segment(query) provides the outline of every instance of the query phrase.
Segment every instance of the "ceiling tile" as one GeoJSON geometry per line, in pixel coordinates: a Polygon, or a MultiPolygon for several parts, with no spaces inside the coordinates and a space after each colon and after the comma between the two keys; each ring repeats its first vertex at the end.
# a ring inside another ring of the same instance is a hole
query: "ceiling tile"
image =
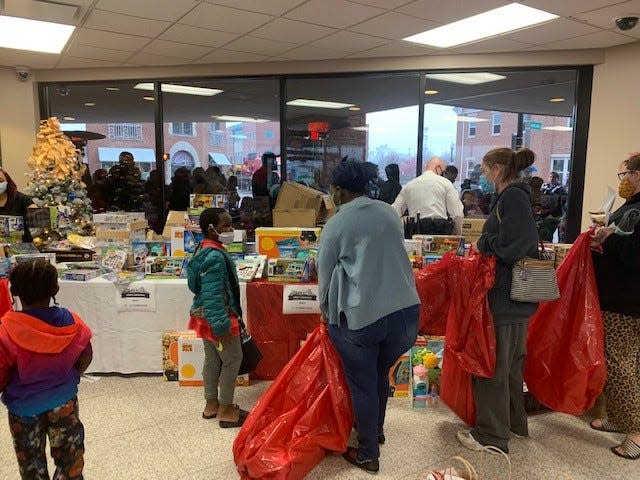
{"type": "Polygon", "coordinates": [[[574,49],[597,48],[606,48],[636,41],[636,39],[610,31],[599,31],[599,32],[546,44],[542,45],[546,49],[565,49],[569,50],[574,49]]]}
{"type": "Polygon", "coordinates": [[[95,8],[112,12],[144,18],[148,18],[157,20],[174,21],[180,18],[199,3],[195,0],[154,0],[151,6],[148,0],[100,0],[97,4],[95,8]]]}
{"type": "Polygon", "coordinates": [[[329,36],[313,42],[313,45],[322,48],[326,48],[338,51],[351,52],[366,50],[373,48],[389,43],[389,41],[381,38],[345,31],[341,31],[329,36]]]}
{"type": "Polygon", "coordinates": [[[181,65],[190,63],[189,60],[182,58],[163,56],[153,54],[144,52],[140,52],[128,60],[128,64],[146,66],[153,66],[176,65],[181,65]]]}
{"type": "Polygon", "coordinates": [[[505,37],[501,36],[490,39],[462,46],[452,49],[452,53],[461,53],[465,54],[484,53],[503,52],[522,51],[531,48],[532,44],[515,41],[505,37]]]}
{"type": "Polygon", "coordinates": [[[128,60],[134,53],[120,50],[113,50],[101,47],[96,47],[88,45],[81,45],[73,43],[65,52],[65,55],[76,57],[101,60],[120,63],[128,60]]]}
{"type": "Polygon", "coordinates": [[[23,51],[12,49],[0,48],[0,65],[14,66],[19,65],[25,65],[31,68],[53,68],[59,60],[60,56],[56,54],[49,54],[23,51]]]}
{"type": "Polygon", "coordinates": [[[309,42],[328,35],[336,31],[335,29],[317,25],[291,20],[284,18],[277,18],[272,21],[251,32],[252,36],[260,37],[274,40],[295,42],[301,44],[309,42]]]}
{"type": "Polygon", "coordinates": [[[439,25],[424,19],[415,18],[404,14],[393,12],[388,13],[354,26],[350,28],[351,31],[393,39],[400,39],[428,30],[439,25]]]}
{"type": "Polygon", "coordinates": [[[108,44],[109,49],[128,51],[132,52],[140,50],[150,42],[149,38],[123,34],[107,32],[100,30],[95,30],[82,28],[77,31],[73,41],[74,44],[88,45],[101,48],[108,44]]]}
{"type": "Polygon", "coordinates": [[[580,13],[602,8],[620,2],[615,0],[564,0],[560,1],[556,0],[521,0],[520,3],[549,12],[562,16],[574,16],[580,13]]]}
{"type": "Polygon", "coordinates": [[[142,52],[158,55],[163,55],[173,57],[183,58],[189,60],[193,60],[201,57],[211,51],[210,47],[191,45],[163,40],[155,40],[148,45],[142,52]]]}
{"type": "Polygon", "coordinates": [[[245,52],[268,56],[277,56],[295,47],[296,44],[270,40],[249,36],[245,36],[226,45],[224,49],[239,52],[245,52]]]}
{"type": "Polygon", "coordinates": [[[209,3],[223,5],[253,12],[257,12],[277,16],[279,16],[288,11],[308,1],[306,0],[234,0],[205,0],[209,3]]]}
{"type": "Polygon", "coordinates": [[[232,8],[205,3],[202,3],[179,21],[179,23],[198,27],[206,28],[233,33],[246,33],[270,21],[273,17],[267,15],[256,13],[250,13],[232,8]]]}
{"type": "Polygon", "coordinates": [[[179,24],[174,24],[158,38],[162,39],[195,45],[199,45],[211,47],[219,47],[237,38],[239,34],[230,33],[211,30],[179,24]]]}
{"type": "MultiPolygon", "coordinates": [[[[640,0],[634,0],[621,3],[611,6],[591,11],[574,15],[575,17],[588,23],[605,29],[616,29],[614,19],[631,13],[640,14],[640,0]]],[[[635,30],[625,32],[623,34],[629,34],[635,30]]]]}
{"type": "Polygon", "coordinates": [[[86,20],[84,26],[107,31],[129,34],[133,32],[139,36],[150,37],[154,38],[170,25],[170,23],[162,21],[130,16],[94,9],[90,14],[86,20]]]}
{"type": "Polygon", "coordinates": [[[80,7],[87,7],[91,5],[94,1],[95,0],[65,0],[65,1],[61,3],[79,6],[80,7]]]}
{"type": "Polygon", "coordinates": [[[385,12],[386,11],[377,8],[353,3],[343,0],[309,0],[308,2],[284,15],[288,18],[331,27],[340,28],[345,28],[364,21],[385,12]]]}
{"type": "Polygon", "coordinates": [[[599,30],[595,27],[563,18],[559,18],[539,26],[535,26],[506,35],[508,38],[525,43],[537,44],[558,41],[586,34],[598,32],[599,30]]]}
{"type": "Polygon", "coordinates": [[[414,56],[418,56],[431,55],[438,52],[438,50],[429,47],[412,44],[406,43],[408,42],[397,41],[365,51],[352,54],[347,57],[350,58],[379,57],[414,56]]]}
{"type": "Polygon", "coordinates": [[[408,0],[350,0],[354,3],[357,3],[365,5],[372,6],[385,9],[390,10],[394,9],[408,3],[408,0]]]}
{"type": "Polygon", "coordinates": [[[317,60],[341,58],[345,56],[344,52],[308,45],[305,45],[289,51],[279,57],[291,60],[317,60]]]}
{"type": "Polygon", "coordinates": [[[122,64],[121,62],[113,62],[101,60],[85,58],[81,58],[65,56],[57,63],[56,68],[88,68],[111,67],[118,66],[122,64]]]}
{"type": "Polygon", "coordinates": [[[220,49],[213,52],[191,63],[205,64],[214,63],[231,63],[254,62],[265,61],[267,57],[253,53],[229,51],[220,49]]]}
{"type": "Polygon", "coordinates": [[[475,0],[472,2],[468,0],[417,0],[395,10],[419,18],[427,19],[442,23],[447,23],[459,20],[511,3],[511,2],[503,0],[475,0]]]}

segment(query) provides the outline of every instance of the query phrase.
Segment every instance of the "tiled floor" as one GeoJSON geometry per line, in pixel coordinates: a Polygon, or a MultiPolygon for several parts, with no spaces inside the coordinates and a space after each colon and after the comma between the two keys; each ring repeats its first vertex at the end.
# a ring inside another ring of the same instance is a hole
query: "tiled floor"
{"type": "MultiPolygon", "coordinates": [[[[86,429],[86,456],[85,479],[90,480],[145,480],[238,479],[230,448],[237,431],[220,429],[215,421],[200,419],[203,404],[201,388],[180,388],[174,383],[164,383],[160,377],[103,377],[95,382],[82,382],[80,388],[81,417],[86,429]]],[[[575,480],[640,480],[640,463],[616,458],[607,448],[617,442],[621,436],[595,432],[589,428],[585,420],[559,414],[546,414],[530,418],[530,440],[513,440],[510,446],[514,480],[554,480],[557,474],[564,471],[571,472],[575,480]]],[[[386,430],[387,442],[382,448],[380,479],[424,479],[430,467],[444,467],[451,456],[462,454],[480,470],[480,480],[509,479],[505,461],[501,458],[468,452],[458,445],[453,435],[462,425],[445,407],[423,410],[413,410],[406,399],[394,399],[390,401],[386,430]]],[[[350,466],[340,456],[328,456],[306,478],[318,480],[375,478],[350,466]]],[[[4,420],[0,429],[0,480],[19,479],[8,429],[4,420]]],[[[242,406],[251,407],[269,384],[263,383],[237,389],[237,400],[242,406]]]]}

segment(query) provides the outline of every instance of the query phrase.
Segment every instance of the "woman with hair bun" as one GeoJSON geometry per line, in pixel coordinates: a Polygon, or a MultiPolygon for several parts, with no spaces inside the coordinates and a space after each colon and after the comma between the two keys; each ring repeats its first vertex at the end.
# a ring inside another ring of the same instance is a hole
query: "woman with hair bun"
{"type": "Polygon", "coordinates": [[[537,303],[516,302],[510,299],[512,267],[515,263],[525,257],[538,257],[538,233],[532,212],[529,185],[521,181],[521,172],[532,165],[535,159],[534,153],[528,149],[521,149],[515,152],[509,148],[496,148],[485,154],[482,163],[482,171],[488,180],[495,185],[497,195],[490,207],[490,213],[483,228],[483,232],[474,247],[482,254],[496,257],[495,284],[488,293],[489,306],[493,316],[496,336],[496,363],[494,375],[490,378],[473,377],[473,389],[476,408],[476,422],[473,429],[458,431],[457,438],[464,447],[474,450],[482,450],[484,446],[492,445],[508,453],[508,445],[511,434],[517,438],[528,437],[527,417],[524,406],[523,383],[523,373],[528,323],[537,308],[537,303]]]}
{"type": "Polygon", "coordinates": [[[318,259],[319,295],[323,320],[328,324],[328,332],[342,360],[351,395],[359,441],[359,448],[349,448],[343,456],[348,462],[370,473],[379,471],[379,445],[385,442],[383,428],[389,389],[388,373],[395,361],[415,343],[418,325],[419,303],[413,272],[404,247],[404,229],[399,217],[390,205],[368,198],[366,193],[371,181],[377,176],[377,166],[345,159],[332,172],[331,191],[339,210],[327,223],[321,235],[318,259]]]}

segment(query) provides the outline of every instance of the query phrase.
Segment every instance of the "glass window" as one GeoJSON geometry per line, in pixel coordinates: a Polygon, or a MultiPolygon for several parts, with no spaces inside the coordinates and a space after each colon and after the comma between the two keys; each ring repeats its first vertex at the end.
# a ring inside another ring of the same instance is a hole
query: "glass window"
{"type": "Polygon", "coordinates": [[[143,140],[142,135],[142,125],[138,123],[139,124],[123,123],[116,124],[108,124],[108,133],[107,138],[114,140],[132,140],[139,141],[143,140]]]}
{"type": "Polygon", "coordinates": [[[501,114],[499,113],[493,113],[492,116],[492,135],[496,136],[501,134],[501,114]]]}
{"type": "Polygon", "coordinates": [[[175,122],[171,124],[170,132],[172,135],[189,136],[195,136],[195,132],[194,123],[190,122],[175,122]]]}
{"type": "Polygon", "coordinates": [[[376,163],[379,167],[380,182],[388,181],[386,167],[395,163],[399,172],[399,181],[404,184],[415,177],[416,169],[418,125],[419,77],[417,73],[404,74],[366,75],[338,77],[308,78],[295,78],[287,81],[287,178],[327,191],[330,185],[330,175],[336,165],[344,157],[376,163]]]}
{"type": "Polygon", "coordinates": [[[475,138],[476,134],[477,124],[476,122],[469,122],[468,125],[468,138],[475,138]]]}

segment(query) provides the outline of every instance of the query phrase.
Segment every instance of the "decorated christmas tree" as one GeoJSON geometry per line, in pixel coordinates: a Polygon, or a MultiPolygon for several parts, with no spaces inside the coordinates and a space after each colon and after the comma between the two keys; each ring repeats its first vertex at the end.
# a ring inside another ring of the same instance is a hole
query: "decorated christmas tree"
{"type": "Polygon", "coordinates": [[[37,207],[56,207],[58,211],[58,224],[52,228],[34,232],[34,242],[40,243],[65,237],[71,233],[90,235],[93,230],[91,203],[87,194],[87,187],[81,180],[86,168],[79,158],[80,153],[62,131],[57,117],[53,117],[41,121],[33,152],[26,162],[33,171],[28,175],[29,180],[25,193],[32,197],[37,207]]]}

